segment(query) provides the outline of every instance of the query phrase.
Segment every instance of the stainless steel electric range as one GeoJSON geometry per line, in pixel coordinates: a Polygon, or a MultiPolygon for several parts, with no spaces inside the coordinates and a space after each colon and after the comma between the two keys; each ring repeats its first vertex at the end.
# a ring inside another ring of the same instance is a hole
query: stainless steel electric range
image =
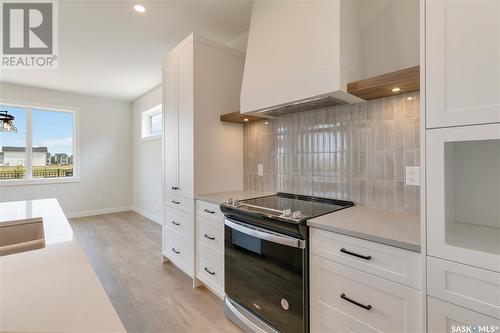
{"type": "Polygon", "coordinates": [[[274,195],[241,201],[231,200],[221,205],[221,209],[225,216],[225,308],[226,316],[247,332],[264,332],[303,333],[309,331],[308,280],[308,230],[306,220],[352,206],[353,202],[282,193],[274,195]]]}

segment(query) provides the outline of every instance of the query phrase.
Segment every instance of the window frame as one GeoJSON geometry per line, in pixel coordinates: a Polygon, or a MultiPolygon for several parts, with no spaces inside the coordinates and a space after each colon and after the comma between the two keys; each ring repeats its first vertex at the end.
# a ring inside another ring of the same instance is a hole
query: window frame
{"type": "Polygon", "coordinates": [[[0,98],[0,104],[12,107],[21,108],[25,110],[25,147],[26,151],[25,170],[25,178],[21,179],[8,179],[0,180],[0,187],[9,186],[34,185],[41,184],[48,184],[69,183],[80,182],[80,174],[79,119],[80,108],[77,108],[46,104],[0,98]],[[73,176],[69,177],[43,178],[33,178],[32,153],[33,143],[32,114],[33,109],[45,111],[62,112],[73,113],[73,176]]]}
{"type": "Polygon", "coordinates": [[[154,106],[143,111],[141,111],[141,141],[148,141],[152,140],[161,139],[164,131],[163,124],[162,104],[154,106]],[[158,114],[162,114],[162,120],[161,124],[162,124],[161,132],[157,134],[151,134],[151,129],[152,117],[158,114]]]}

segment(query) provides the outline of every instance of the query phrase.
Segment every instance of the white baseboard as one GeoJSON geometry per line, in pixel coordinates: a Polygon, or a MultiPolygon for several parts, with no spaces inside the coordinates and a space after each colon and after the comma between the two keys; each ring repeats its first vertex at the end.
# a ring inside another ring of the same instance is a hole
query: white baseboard
{"type": "Polygon", "coordinates": [[[75,218],[91,216],[106,214],[121,212],[134,210],[132,206],[125,206],[123,207],[119,207],[109,208],[97,210],[92,210],[76,212],[68,213],[66,215],[67,218],[75,218]]]}
{"type": "Polygon", "coordinates": [[[161,225],[162,224],[161,217],[146,211],[134,205],[133,210],[134,211],[143,216],[151,220],[156,223],[161,225]]]}

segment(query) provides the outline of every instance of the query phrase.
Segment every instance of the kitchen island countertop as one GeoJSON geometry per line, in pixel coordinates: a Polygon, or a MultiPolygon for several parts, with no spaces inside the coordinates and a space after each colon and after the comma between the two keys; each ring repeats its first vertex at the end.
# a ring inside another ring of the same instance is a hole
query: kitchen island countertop
{"type": "Polygon", "coordinates": [[[56,199],[43,199],[0,203],[0,225],[6,227],[42,219],[44,231],[45,248],[0,257],[0,332],[125,332],[123,325],[106,293],[74,234],[68,221],[56,199]]]}

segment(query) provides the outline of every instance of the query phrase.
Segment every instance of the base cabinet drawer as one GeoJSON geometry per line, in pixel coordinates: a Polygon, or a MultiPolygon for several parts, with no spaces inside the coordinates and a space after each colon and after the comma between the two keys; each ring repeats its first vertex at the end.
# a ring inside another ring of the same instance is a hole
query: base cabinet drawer
{"type": "Polygon", "coordinates": [[[313,333],[362,333],[351,328],[335,320],[334,319],[319,312],[314,309],[310,309],[310,332],[313,333]]]}
{"type": "Polygon", "coordinates": [[[198,216],[197,217],[197,240],[199,244],[203,244],[210,248],[219,252],[222,254],[223,252],[224,241],[223,238],[223,220],[216,221],[214,220],[198,216]]]}
{"type": "Polygon", "coordinates": [[[164,204],[172,208],[181,210],[183,211],[194,215],[194,199],[190,198],[183,197],[178,195],[166,195],[164,199],[164,204]]]}
{"type": "Polygon", "coordinates": [[[193,236],[194,216],[193,215],[180,210],[168,207],[164,209],[164,226],[167,228],[180,233],[189,238],[192,238],[193,236]]]}
{"type": "Polygon", "coordinates": [[[432,257],[427,257],[427,284],[428,294],[435,297],[493,317],[500,318],[500,273],[490,271],[453,262],[432,257]]]}
{"type": "Polygon", "coordinates": [[[500,320],[479,313],[432,297],[427,297],[428,333],[434,333],[477,332],[499,332],[500,320]]]}
{"type": "Polygon", "coordinates": [[[310,306],[315,310],[331,318],[354,331],[361,332],[392,332],[396,333],[413,332],[421,332],[421,291],[357,270],[345,265],[319,257],[315,255],[310,255],[310,306]]]}
{"type": "Polygon", "coordinates": [[[216,204],[198,200],[196,202],[196,212],[197,216],[201,216],[211,218],[219,221],[224,219],[224,216],[220,209],[219,205],[216,204]]]}
{"type": "Polygon", "coordinates": [[[164,228],[164,255],[172,261],[176,266],[182,270],[191,277],[193,277],[194,270],[193,265],[193,240],[178,232],[172,230],[168,228],[164,228]]]}
{"type": "Polygon", "coordinates": [[[421,254],[416,252],[401,249],[394,247],[363,240],[315,228],[310,228],[310,252],[318,256],[332,260],[352,267],[414,288],[421,289],[421,254]]]}
{"type": "Polygon", "coordinates": [[[217,294],[222,298],[224,294],[223,279],[224,270],[223,272],[223,255],[202,244],[198,243],[197,256],[197,278],[204,283],[217,294]]]}

